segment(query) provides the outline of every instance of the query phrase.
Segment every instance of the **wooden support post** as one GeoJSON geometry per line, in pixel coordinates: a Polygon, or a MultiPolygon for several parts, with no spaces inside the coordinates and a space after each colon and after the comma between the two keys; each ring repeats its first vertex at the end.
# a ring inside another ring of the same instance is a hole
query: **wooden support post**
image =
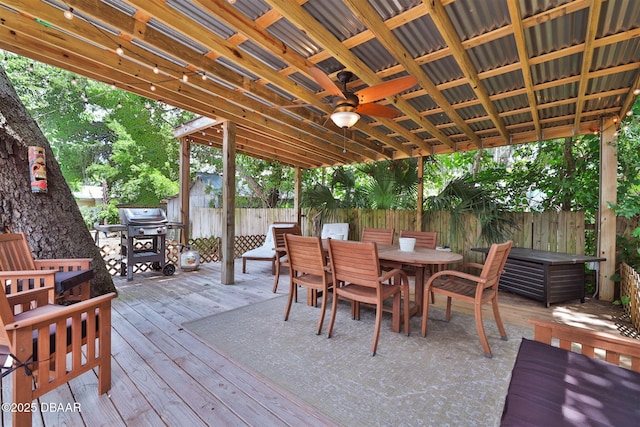
{"type": "Polygon", "coordinates": [[[184,137],[180,139],[180,165],[179,187],[180,209],[180,221],[185,225],[181,232],[180,244],[186,245],[190,236],[190,154],[190,143],[188,138],[184,137]]]}
{"type": "Polygon", "coordinates": [[[301,168],[297,166],[294,171],[295,176],[294,189],[294,208],[296,215],[296,220],[302,228],[302,219],[300,203],[301,199],[301,189],[302,183],[301,168]]]}
{"type": "Polygon", "coordinates": [[[612,119],[605,120],[601,118],[600,125],[600,175],[599,208],[599,232],[597,237],[598,251],[598,256],[605,257],[606,261],[600,263],[599,278],[599,299],[606,301],[613,301],[615,296],[615,285],[611,278],[616,269],[616,217],[609,205],[617,203],[617,154],[615,144],[615,138],[616,126],[612,119]]]}
{"type": "Polygon", "coordinates": [[[417,196],[416,219],[416,231],[423,231],[422,226],[423,207],[424,187],[423,181],[424,169],[424,156],[418,157],[417,172],[418,181],[417,184],[417,196]]]}
{"type": "Polygon", "coordinates": [[[223,125],[223,216],[225,219],[222,236],[222,260],[221,283],[226,285],[229,284],[234,284],[234,265],[235,227],[235,181],[236,165],[235,161],[236,151],[236,126],[234,122],[226,121],[223,125]]]}

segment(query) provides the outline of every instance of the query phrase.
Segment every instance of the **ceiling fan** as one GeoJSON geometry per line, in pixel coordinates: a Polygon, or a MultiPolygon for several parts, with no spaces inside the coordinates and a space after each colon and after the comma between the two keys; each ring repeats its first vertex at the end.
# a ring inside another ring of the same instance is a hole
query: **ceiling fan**
{"type": "Polygon", "coordinates": [[[353,77],[353,73],[346,71],[340,71],[337,75],[337,79],[342,85],[342,90],[319,68],[313,67],[309,69],[309,74],[333,97],[331,103],[335,107],[330,119],[340,128],[347,128],[353,126],[359,119],[361,114],[378,117],[391,118],[395,117],[399,114],[397,110],[380,104],[374,104],[378,100],[389,97],[409,89],[416,85],[418,79],[413,76],[406,76],[391,80],[353,92],[347,89],[347,84],[353,77]]]}

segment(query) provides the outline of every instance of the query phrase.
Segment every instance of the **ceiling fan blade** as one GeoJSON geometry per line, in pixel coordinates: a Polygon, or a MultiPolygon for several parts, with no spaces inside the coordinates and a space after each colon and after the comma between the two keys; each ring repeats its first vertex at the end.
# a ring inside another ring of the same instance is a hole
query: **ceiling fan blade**
{"type": "Polygon", "coordinates": [[[358,97],[361,104],[374,102],[388,97],[404,91],[411,88],[417,84],[417,78],[413,76],[407,76],[388,81],[360,90],[355,93],[358,97]]]}
{"type": "Polygon", "coordinates": [[[333,96],[336,96],[345,99],[345,96],[338,86],[321,70],[315,67],[313,67],[308,70],[310,75],[315,79],[318,84],[330,94],[333,96]]]}
{"type": "Polygon", "coordinates": [[[392,118],[397,117],[401,113],[397,110],[383,105],[372,103],[366,104],[361,104],[356,107],[355,111],[360,114],[364,114],[366,115],[387,118],[392,118]]]}

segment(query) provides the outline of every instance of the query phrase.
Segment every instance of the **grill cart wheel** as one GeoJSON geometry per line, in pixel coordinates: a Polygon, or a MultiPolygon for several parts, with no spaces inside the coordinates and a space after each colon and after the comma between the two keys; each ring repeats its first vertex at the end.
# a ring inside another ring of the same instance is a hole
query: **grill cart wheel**
{"type": "Polygon", "coordinates": [[[166,276],[170,276],[174,274],[176,269],[176,268],[173,264],[169,263],[167,263],[162,270],[164,275],[166,276]]]}
{"type": "Polygon", "coordinates": [[[152,265],[152,269],[156,271],[160,271],[162,268],[161,263],[159,262],[153,262],[152,265]]]}

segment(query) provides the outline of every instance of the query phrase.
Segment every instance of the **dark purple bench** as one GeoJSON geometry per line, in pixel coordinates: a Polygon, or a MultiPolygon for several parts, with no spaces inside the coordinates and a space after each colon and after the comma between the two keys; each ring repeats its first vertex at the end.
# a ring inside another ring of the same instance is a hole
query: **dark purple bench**
{"type": "Polygon", "coordinates": [[[543,342],[534,341],[523,338],[512,372],[512,376],[502,415],[501,426],[623,426],[640,425],[640,341],[554,323],[536,321],[536,339],[543,342]],[[547,344],[553,337],[564,349],[547,344]],[[580,343],[582,354],[570,351],[580,343]],[[604,354],[607,361],[594,358],[593,354],[604,354]],[[619,362],[628,365],[630,369],[618,366],[619,362]],[[621,353],[627,357],[620,358],[621,353]]]}

